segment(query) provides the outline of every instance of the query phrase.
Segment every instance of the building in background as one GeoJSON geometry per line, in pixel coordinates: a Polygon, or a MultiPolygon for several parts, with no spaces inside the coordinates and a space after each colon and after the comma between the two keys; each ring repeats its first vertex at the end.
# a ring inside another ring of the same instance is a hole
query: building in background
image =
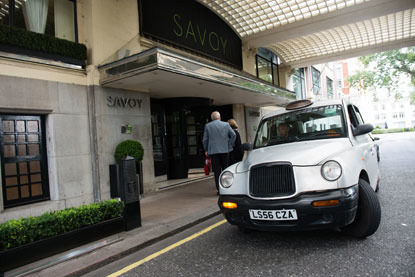
{"type": "Polygon", "coordinates": [[[384,92],[383,95],[378,95],[378,101],[371,101],[370,121],[375,127],[382,128],[415,128],[415,105],[410,103],[410,99],[409,95],[405,93],[404,97],[397,100],[394,99],[394,97],[390,97],[387,92],[384,92]]]}
{"type": "Polygon", "coordinates": [[[360,91],[357,88],[349,87],[346,81],[347,76],[352,75],[358,71],[363,69],[363,65],[359,62],[358,58],[349,59],[340,61],[337,68],[339,73],[343,78],[339,80],[338,84],[340,89],[340,84],[344,96],[352,99],[360,108],[365,120],[370,123],[379,128],[410,128],[415,126],[415,103],[411,103],[410,94],[415,89],[411,86],[409,78],[401,76],[399,95],[397,98],[395,92],[390,92],[385,89],[381,89],[364,91],[360,91]]]}
{"type": "Polygon", "coordinates": [[[341,89],[337,85],[342,78],[342,76],[336,70],[339,65],[337,62],[330,62],[330,63],[315,65],[296,69],[291,71],[291,75],[288,82],[287,87],[295,92],[297,99],[311,99],[315,101],[340,98],[344,94],[341,89]]]}

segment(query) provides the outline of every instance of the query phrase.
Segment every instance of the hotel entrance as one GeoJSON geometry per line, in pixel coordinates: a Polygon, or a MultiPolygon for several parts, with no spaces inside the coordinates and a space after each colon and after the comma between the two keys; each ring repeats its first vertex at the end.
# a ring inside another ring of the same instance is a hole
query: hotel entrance
{"type": "Polygon", "coordinates": [[[142,107],[152,119],[147,121],[152,133],[151,141],[153,152],[153,159],[144,159],[145,167],[152,168],[151,176],[144,176],[145,187],[149,190],[157,190],[165,188],[160,182],[172,180],[168,185],[178,182],[182,179],[191,179],[205,176],[203,169],[205,157],[202,143],[204,127],[210,120],[211,112],[216,110],[220,112],[222,121],[226,122],[229,118],[236,118],[241,128],[242,133],[247,131],[246,124],[256,124],[257,115],[251,119],[245,108],[246,102],[252,107],[258,107],[266,105],[281,105],[296,97],[294,93],[275,87],[245,75],[240,72],[228,71],[220,67],[216,67],[193,59],[188,56],[160,48],[152,48],[124,59],[100,67],[101,79],[100,84],[107,88],[127,90],[134,89],[134,93],[145,91],[149,98],[143,100],[142,107]]]}
{"type": "Polygon", "coordinates": [[[160,99],[151,99],[151,112],[153,139],[153,148],[155,176],[167,175],[167,179],[179,179],[188,178],[189,169],[198,168],[203,168],[205,157],[202,143],[204,127],[210,120],[210,115],[215,107],[211,105],[212,100],[207,98],[183,97],[178,98],[160,99]]]}

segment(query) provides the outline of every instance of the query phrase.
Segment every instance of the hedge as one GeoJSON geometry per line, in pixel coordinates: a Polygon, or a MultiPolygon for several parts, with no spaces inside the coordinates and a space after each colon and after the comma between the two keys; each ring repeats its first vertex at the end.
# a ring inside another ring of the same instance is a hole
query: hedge
{"type": "Polygon", "coordinates": [[[384,129],[380,129],[376,128],[370,133],[375,134],[384,134],[391,133],[408,132],[413,132],[414,130],[414,128],[400,128],[384,129]]]}
{"type": "Polygon", "coordinates": [[[123,202],[114,199],[77,207],[64,209],[65,210],[46,212],[40,216],[34,217],[21,218],[16,220],[12,220],[0,224],[0,251],[12,248],[32,242],[50,237],[91,225],[121,216],[123,211],[124,206],[123,202]]]}
{"type": "Polygon", "coordinates": [[[0,24],[0,44],[15,47],[42,52],[44,53],[58,55],[74,59],[83,61],[87,59],[87,49],[85,45],[67,40],[57,38],[47,35],[41,34],[2,24],[0,24]]]}

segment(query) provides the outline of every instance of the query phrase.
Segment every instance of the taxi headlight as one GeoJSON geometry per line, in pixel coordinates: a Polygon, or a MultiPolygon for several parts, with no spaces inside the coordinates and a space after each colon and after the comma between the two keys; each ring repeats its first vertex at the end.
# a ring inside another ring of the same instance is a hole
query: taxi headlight
{"type": "Polygon", "coordinates": [[[223,172],[220,178],[220,182],[221,186],[225,188],[229,188],[233,183],[234,179],[233,173],[229,172],[230,171],[227,171],[223,172]]]}
{"type": "Polygon", "coordinates": [[[342,169],[339,163],[335,161],[326,161],[328,162],[324,163],[321,169],[321,173],[323,177],[324,178],[329,181],[334,181],[338,179],[341,175],[342,173],[342,169]]]}

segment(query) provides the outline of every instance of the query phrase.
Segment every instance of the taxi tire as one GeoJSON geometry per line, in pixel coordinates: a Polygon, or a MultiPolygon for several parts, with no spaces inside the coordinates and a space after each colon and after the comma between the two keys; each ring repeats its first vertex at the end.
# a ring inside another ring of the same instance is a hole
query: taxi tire
{"type": "Polygon", "coordinates": [[[358,206],[356,216],[353,222],[349,225],[342,229],[344,233],[359,238],[365,238],[375,233],[378,228],[380,224],[381,216],[381,210],[379,201],[375,192],[371,187],[369,183],[362,179],[359,179],[359,195],[358,206]]]}

